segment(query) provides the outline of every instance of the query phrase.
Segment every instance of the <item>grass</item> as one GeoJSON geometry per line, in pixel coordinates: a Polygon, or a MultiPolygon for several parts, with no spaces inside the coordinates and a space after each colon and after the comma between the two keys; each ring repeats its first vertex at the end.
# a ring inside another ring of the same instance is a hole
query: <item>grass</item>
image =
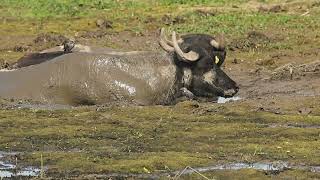
{"type": "Polygon", "coordinates": [[[153,107],[106,108],[99,112],[92,109],[88,109],[49,111],[41,110],[37,111],[25,110],[1,110],[0,149],[8,151],[24,151],[23,160],[27,163],[38,166],[40,161],[50,168],[46,175],[61,174],[79,174],[116,172],[145,173],[145,169],[153,173],[165,169],[177,170],[189,166],[196,167],[225,162],[234,162],[238,161],[251,162],[266,160],[281,160],[296,163],[303,162],[310,165],[316,165],[320,160],[320,156],[313,156],[320,153],[318,137],[319,129],[292,128],[288,129],[268,127],[264,124],[277,123],[299,123],[319,125],[319,116],[299,116],[295,115],[281,116],[268,113],[254,113],[249,115],[244,111],[235,111],[230,107],[226,107],[223,114],[213,114],[207,113],[200,115],[196,114],[202,109],[207,112],[207,107],[205,106],[194,109],[190,107],[178,105],[174,107],[163,107],[159,106],[153,107]],[[42,153],[43,160],[39,159],[42,153]]]}
{"type": "Polygon", "coordinates": [[[131,1],[127,1],[122,4],[112,0],[103,0],[105,1],[97,0],[92,1],[86,0],[80,0],[82,1],[74,0],[67,1],[61,0],[54,0],[50,1],[42,0],[37,1],[35,0],[21,0],[23,1],[15,0],[5,0],[1,3],[6,9],[7,7],[9,12],[12,16],[25,17],[34,17],[38,18],[57,17],[63,17],[67,16],[71,17],[78,16],[83,16],[88,15],[90,11],[95,10],[100,10],[116,8],[124,6],[132,6],[136,4],[131,3],[131,1]],[[24,8],[20,12],[15,10],[14,8],[24,8]]]}
{"type": "Polygon", "coordinates": [[[158,1],[152,0],[126,0],[122,1],[110,0],[68,0],[70,1],[62,0],[54,0],[50,1],[42,0],[3,0],[2,5],[8,12],[11,16],[26,17],[44,18],[53,17],[72,17],[92,15],[98,12],[109,10],[113,10],[150,8],[154,6],[159,6],[163,7],[170,6],[177,6],[186,5],[190,6],[201,5],[213,6],[230,4],[247,2],[247,0],[230,0],[232,1],[220,0],[211,1],[209,0],[180,0],[176,1],[170,0],[162,0],[158,1]],[[16,8],[20,8],[18,12],[16,8]]]}
{"type": "MultiPolygon", "coordinates": [[[[233,2],[242,3],[247,1],[228,1],[228,3],[221,3],[225,0],[215,1],[209,1],[205,0],[199,1],[142,1],[122,1],[118,2],[109,0],[101,1],[90,1],[86,0],[78,1],[72,1],[54,0],[49,2],[45,1],[37,1],[27,0],[19,1],[5,0],[2,6],[3,12],[0,16],[28,19],[32,22],[35,21],[29,19],[40,19],[36,23],[39,28],[33,28],[30,33],[37,33],[51,31],[56,31],[62,34],[86,30],[94,28],[93,24],[88,26],[89,22],[92,18],[103,17],[115,23],[112,31],[120,32],[127,30],[137,32],[144,32],[145,30],[158,28],[163,26],[163,17],[169,14],[169,21],[177,31],[185,33],[190,32],[209,33],[213,34],[220,33],[224,33],[231,37],[241,36],[251,30],[267,31],[271,30],[278,31],[282,29],[275,29],[279,27],[283,29],[297,30],[301,33],[306,25],[311,29],[317,29],[320,20],[315,16],[307,17],[302,17],[298,15],[282,13],[276,14],[251,12],[247,12],[239,10],[228,12],[229,11],[218,10],[215,16],[204,16],[191,7],[199,3],[203,5],[211,5],[214,7],[224,7],[233,2]],[[177,23],[173,21],[177,17],[184,20],[177,23]],[[56,19],[52,25],[48,19],[56,19]],[[181,3],[186,5],[176,6],[181,3]],[[76,17],[82,17],[80,20],[76,17]]],[[[13,24],[17,26],[18,32],[14,32],[19,34],[19,29],[25,33],[24,29],[28,27],[21,27],[15,22],[3,25],[2,33],[11,33],[6,31],[11,29],[13,24]]],[[[23,26],[28,26],[29,22],[27,20],[26,24],[20,24],[23,26]]]]}

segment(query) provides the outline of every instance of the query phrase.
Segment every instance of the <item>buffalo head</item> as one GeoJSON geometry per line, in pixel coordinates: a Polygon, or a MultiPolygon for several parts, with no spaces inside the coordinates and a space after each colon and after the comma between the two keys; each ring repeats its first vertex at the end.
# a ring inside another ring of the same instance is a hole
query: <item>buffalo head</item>
{"type": "Polygon", "coordinates": [[[182,36],[178,40],[174,31],[172,33],[172,39],[171,41],[166,38],[164,33],[164,29],[161,29],[160,42],[161,47],[166,51],[173,54],[174,60],[178,68],[182,69],[184,86],[196,96],[201,97],[218,97],[216,96],[230,97],[236,94],[239,89],[237,85],[220,67],[224,61],[226,56],[225,45],[224,41],[222,37],[217,37],[215,38],[209,35],[203,34],[191,34],[182,36]]]}

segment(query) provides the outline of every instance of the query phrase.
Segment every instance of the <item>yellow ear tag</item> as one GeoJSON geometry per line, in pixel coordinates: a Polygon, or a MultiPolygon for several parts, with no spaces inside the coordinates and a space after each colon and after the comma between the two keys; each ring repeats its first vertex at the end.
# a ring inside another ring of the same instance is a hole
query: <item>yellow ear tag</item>
{"type": "Polygon", "coordinates": [[[216,55],[215,58],[215,63],[218,64],[220,60],[216,55]]]}

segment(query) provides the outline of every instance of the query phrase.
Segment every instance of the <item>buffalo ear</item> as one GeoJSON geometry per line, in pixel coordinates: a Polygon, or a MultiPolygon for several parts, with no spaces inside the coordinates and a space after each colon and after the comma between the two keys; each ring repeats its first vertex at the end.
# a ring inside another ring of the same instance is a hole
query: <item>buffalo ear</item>
{"type": "Polygon", "coordinates": [[[225,45],[226,43],[224,35],[220,35],[222,34],[218,35],[213,39],[211,40],[210,44],[217,49],[222,50],[226,49],[225,48],[225,45]]]}

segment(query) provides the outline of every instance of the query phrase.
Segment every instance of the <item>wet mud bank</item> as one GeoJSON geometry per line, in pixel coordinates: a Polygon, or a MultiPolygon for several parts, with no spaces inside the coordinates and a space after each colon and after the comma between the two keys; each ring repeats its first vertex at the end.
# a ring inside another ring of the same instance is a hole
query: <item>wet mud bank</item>
{"type": "Polygon", "coordinates": [[[40,176],[41,170],[38,168],[31,166],[25,166],[27,167],[21,166],[19,164],[18,159],[17,157],[18,153],[11,153],[0,151],[0,178],[13,178],[36,177],[40,176]]]}
{"type": "Polygon", "coordinates": [[[203,175],[203,173],[213,172],[213,173],[217,172],[230,171],[237,171],[245,169],[251,169],[264,172],[270,174],[278,174],[285,171],[294,170],[300,170],[307,171],[315,173],[320,173],[320,166],[293,165],[291,165],[287,162],[278,161],[280,162],[270,162],[242,163],[233,163],[203,167],[193,168],[188,165],[185,169],[178,171],[168,172],[164,173],[146,174],[124,174],[118,173],[90,175],[84,176],[86,178],[126,178],[149,179],[156,179],[169,178],[174,180],[179,179],[185,176],[185,175],[189,175],[193,174],[206,179],[206,176],[203,175]]]}

